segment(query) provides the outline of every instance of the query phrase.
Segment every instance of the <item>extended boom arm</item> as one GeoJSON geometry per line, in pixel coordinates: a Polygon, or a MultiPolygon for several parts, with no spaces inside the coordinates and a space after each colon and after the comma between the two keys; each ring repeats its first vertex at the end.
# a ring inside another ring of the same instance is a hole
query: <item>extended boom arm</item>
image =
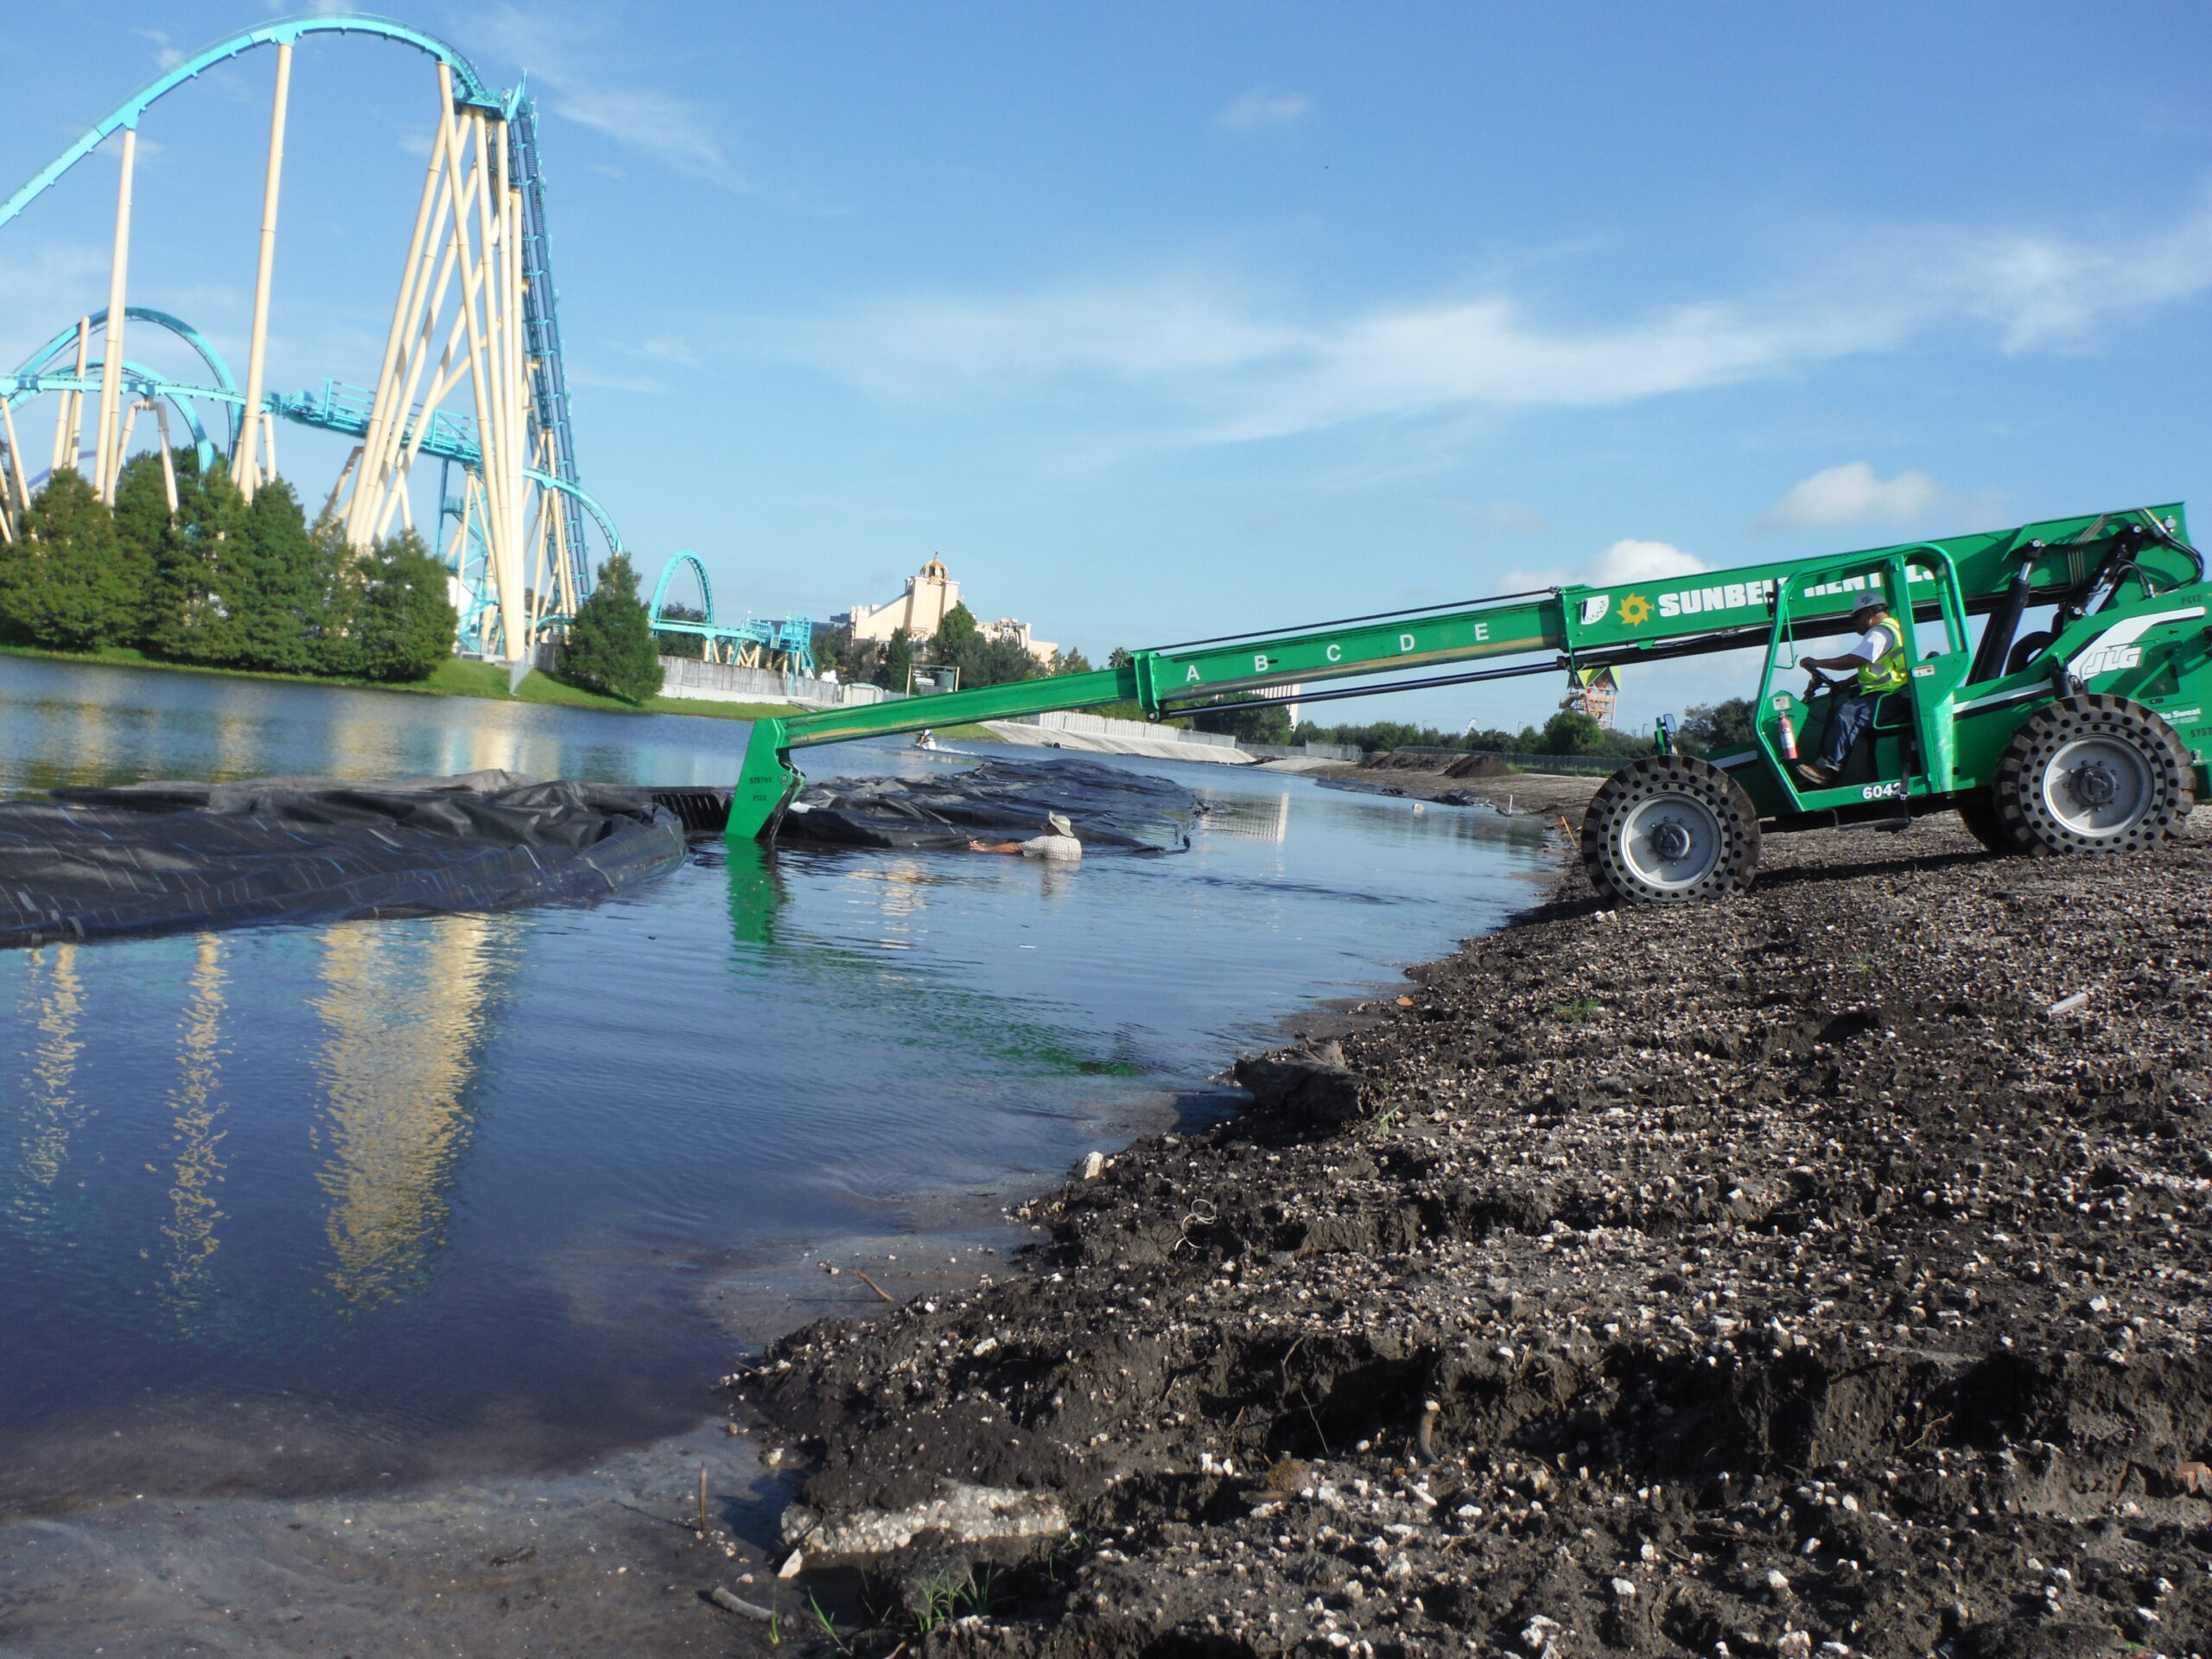
{"type": "MultiPolygon", "coordinates": [[[[1227,636],[1134,652],[1127,666],[759,721],[753,729],[728,821],[731,839],[748,839],[772,829],[802,779],[787,762],[790,749],[940,726],[1134,701],[1154,718],[1189,712],[1224,694],[1357,679],[1363,683],[1332,691],[1300,690],[1302,702],[1762,645],[1769,637],[1776,583],[1809,563],[1838,564],[1831,556],[1607,587],[1573,586],[1452,606],[1364,616],[1270,633],[1227,636]],[[1493,658],[1523,658],[1511,664],[1457,674],[1416,676],[1414,671],[1493,658]]],[[[2037,590],[2031,603],[2045,603],[2083,589],[2102,564],[2101,555],[2120,529],[2143,524],[2171,536],[2181,534],[2180,507],[2172,505],[2043,523],[1911,547],[1951,561],[1971,611],[1995,609],[2024,562],[2037,590]]],[[[1793,600],[1792,633],[1812,637],[1841,629],[1864,581],[1793,600]]],[[[1869,550],[1870,563],[1894,550],[1869,550]]],[[[2178,568],[2169,580],[2191,579],[2178,568]]]]}

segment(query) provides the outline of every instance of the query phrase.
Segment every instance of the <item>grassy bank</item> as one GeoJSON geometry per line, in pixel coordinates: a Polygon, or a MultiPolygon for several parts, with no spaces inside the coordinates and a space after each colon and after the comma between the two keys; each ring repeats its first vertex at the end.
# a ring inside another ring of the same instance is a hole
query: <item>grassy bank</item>
{"type": "Polygon", "coordinates": [[[709,702],[657,696],[641,708],[564,683],[534,670],[511,692],[506,667],[493,663],[454,659],[440,664],[424,681],[391,683],[188,664],[154,658],[132,647],[109,647],[88,652],[66,652],[18,646],[0,646],[0,655],[66,663],[118,665],[195,675],[316,687],[337,687],[425,696],[471,697],[491,701],[570,707],[625,714],[671,714],[721,719],[750,720],[800,713],[798,705],[761,702],[709,702]]]}

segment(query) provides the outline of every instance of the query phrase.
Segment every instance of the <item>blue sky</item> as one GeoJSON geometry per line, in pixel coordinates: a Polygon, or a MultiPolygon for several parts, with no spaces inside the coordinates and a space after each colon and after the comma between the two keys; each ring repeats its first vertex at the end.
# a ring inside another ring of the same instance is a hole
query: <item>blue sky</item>
{"type": "MultiPolygon", "coordinates": [[[[1484,594],[1561,575],[1711,567],[2203,493],[2212,267],[2212,30],[2201,7],[2174,5],[1014,5],[404,4],[385,9],[453,41],[495,82],[537,87],[582,468],[650,575],[678,547],[702,555],[724,610],[822,614],[887,596],[928,556],[945,558],[983,615],[1013,614],[1086,652],[1484,594]]],[[[318,39],[299,55],[270,383],[372,380],[419,180],[432,93],[427,63],[394,47],[318,39]]],[[[265,54],[211,74],[159,107],[144,126],[132,299],[187,315],[243,356],[270,59],[265,54]]],[[[275,15],[251,0],[25,7],[0,39],[0,188],[12,188],[178,52],[275,15]]],[[[104,296],[113,165],[98,157],[0,235],[0,357],[13,360],[104,296]]],[[[1339,706],[1451,723],[1541,718],[1561,689],[1551,680],[1339,706]]],[[[1629,719],[1742,689],[1725,664],[1645,670],[1624,691],[1629,719]]],[[[280,461],[317,500],[341,458],[334,445],[286,429],[280,461]]]]}

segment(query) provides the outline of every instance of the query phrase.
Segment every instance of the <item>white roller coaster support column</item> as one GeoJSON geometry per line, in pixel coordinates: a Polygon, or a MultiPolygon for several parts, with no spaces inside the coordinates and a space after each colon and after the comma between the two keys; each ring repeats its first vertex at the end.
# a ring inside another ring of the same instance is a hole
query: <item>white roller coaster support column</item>
{"type": "MultiPolygon", "coordinates": [[[[504,536],[501,522],[502,493],[496,488],[498,437],[493,416],[494,402],[488,367],[487,323],[477,308],[480,295],[489,310],[492,296],[486,279],[488,260],[480,261],[469,241],[466,214],[457,210],[453,228],[465,271],[460,305],[467,332],[472,397],[478,428],[484,542],[490,576],[495,587],[499,586],[504,536]]],[[[480,163],[480,117],[471,116],[470,138],[480,163]]],[[[480,225],[485,216],[480,190],[474,202],[480,225]]],[[[480,622],[479,649],[486,648],[480,622]]],[[[460,134],[452,135],[457,147],[460,134]]]]}
{"type": "MultiPolygon", "coordinates": [[[[11,410],[6,398],[0,397],[0,432],[3,432],[8,448],[18,511],[28,514],[30,499],[20,444],[13,421],[11,410]]],[[[0,493],[4,493],[4,486],[0,485],[0,493]]]]}
{"type": "Polygon", "coordinates": [[[440,141],[433,144],[393,314],[360,454],[362,464],[356,474],[345,524],[349,543],[365,548],[369,538],[365,527],[370,500],[371,456],[378,448],[394,389],[394,371],[405,334],[416,284],[416,276],[438,196],[445,158],[443,139],[452,111],[451,73],[442,61],[437,65],[440,141]]]}
{"type": "Polygon", "coordinates": [[[531,413],[524,302],[521,193],[509,178],[506,124],[479,106],[454,107],[450,71],[441,66],[438,125],[377,385],[344,509],[346,535],[359,548],[413,522],[407,485],[437,410],[465,375],[470,382],[479,454],[465,494],[464,530],[474,512],[496,615],[472,643],[513,660],[526,657],[538,622],[529,599],[531,413]]]}
{"type": "Polygon", "coordinates": [[[168,510],[173,515],[178,511],[180,504],[165,404],[157,403],[156,408],[161,447],[161,454],[166,499],[168,510]]]}
{"type": "Polygon", "coordinates": [[[526,529],[522,501],[523,466],[522,440],[515,422],[517,402],[512,396],[513,319],[511,289],[517,266],[514,241],[510,231],[510,195],[505,179],[506,150],[505,124],[480,117],[474,131],[477,170],[486,187],[477,196],[486,281],[486,362],[491,376],[487,396],[497,435],[497,459],[487,448],[486,463],[487,483],[499,499],[500,537],[493,543],[504,656],[512,661],[526,656],[531,632],[525,607],[526,529]]]}
{"type": "Polygon", "coordinates": [[[501,240],[505,284],[502,333],[505,352],[503,385],[508,411],[505,458],[512,503],[512,521],[518,532],[512,561],[512,585],[511,595],[503,581],[502,608],[521,632],[509,634],[511,657],[527,658],[537,639],[537,619],[528,613],[529,582],[524,543],[530,490],[527,471],[529,457],[528,342],[524,321],[524,264],[522,233],[523,197],[509,179],[510,147],[504,122],[497,139],[501,198],[505,206],[505,226],[501,240]]]}
{"type": "MultiPolygon", "coordinates": [[[[238,452],[233,462],[237,480],[245,499],[251,500],[264,474],[261,448],[270,426],[262,410],[268,325],[293,48],[287,40],[278,44],[267,158],[245,407],[238,452]]],[[[274,474],[273,453],[267,461],[267,473],[274,474]]]]}
{"type": "MultiPolygon", "coordinates": [[[[407,371],[395,407],[404,412],[417,409],[416,395],[457,262],[458,243],[447,234],[446,213],[465,211],[475,179],[461,182],[456,149],[445,143],[454,124],[442,120],[440,144],[446,157],[429,241],[425,245],[404,336],[407,344],[400,359],[407,371]],[[425,286],[433,255],[438,269],[435,283],[425,286]]],[[[399,421],[385,427],[384,450],[376,455],[369,476],[378,483],[377,506],[367,534],[376,537],[389,534],[394,496],[404,491],[405,480],[430,429],[430,416],[458,378],[458,371],[450,378],[446,372],[462,325],[456,317],[428,392],[418,405],[423,416],[406,429],[399,421]],[[398,491],[386,491],[381,486],[395,470],[402,475],[398,491]],[[404,445],[404,460],[391,454],[404,445]]]]}
{"type": "Polygon", "coordinates": [[[119,455],[114,454],[124,371],[124,348],[132,191],[136,148],[136,125],[124,126],[108,308],[103,350],[103,368],[93,485],[100,495],[111,505],[114,498],[114,474],[119,468],[119,455]]]}
{"type": "MultiPolygon", "coordinates": [[[[58,471],[66,466],[74,468],[77,463],[78,430],[81,415],[82,392],[74,391],[62,394],[58,402],[51,470],[58,471]]],[[[81,384],[88,360],[89,318],[80,317],[77,331],[74,378],[81,384]]]]}

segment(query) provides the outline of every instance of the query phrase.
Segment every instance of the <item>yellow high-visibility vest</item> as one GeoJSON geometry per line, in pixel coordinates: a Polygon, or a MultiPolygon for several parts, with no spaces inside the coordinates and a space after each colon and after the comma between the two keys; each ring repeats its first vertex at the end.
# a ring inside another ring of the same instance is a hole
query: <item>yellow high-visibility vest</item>
{"type": "Polygon", "coordinates": [[[1861,695],[1880,695],[1896,691],[1906,686],[1910,677],[1910,659],[1905,647],[1904,629],[1886,611],[1878,613],[1871,626],[1889,631],[1893,642],[1891,648],[1873,662],[1864,664],[1857,671],[1857,689],[1861,695]]]}

